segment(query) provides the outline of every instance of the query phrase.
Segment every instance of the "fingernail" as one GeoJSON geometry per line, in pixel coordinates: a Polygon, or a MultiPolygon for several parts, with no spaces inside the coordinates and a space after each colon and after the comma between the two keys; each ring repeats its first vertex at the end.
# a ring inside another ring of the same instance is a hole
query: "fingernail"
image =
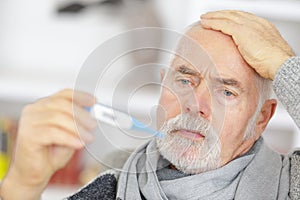
{"type": "Polygon", "coordinates": [[[97,120],[90,116],[84,118],[84,122],[83,122],[88,130],[93,131],[97,126],[97,120]]]}
{"type": "Polygon", "coordinates": [[[97,120],[93,118],[92,117],[89,123],[89,126],[91,131],[95,129],[97,126],[97,120]]]}
{"type": "Polygon", "coordinates": [[[206,14],[207,13],[200,15],[201,20],[203,18],[205,18],[206,14]]]}
{"type": "Polygon", "coordinates": [[[85,133],[81,133],[80,135],[82,140],[86,143],[90,143],[94,140],[94,136],[90,133],[86,132],[85,133]]]}
{"type": "Polygon", "coordinates": [[[77,148],[81,148],[85,145],[83,141],[82,140],[77,138],[74,142],[74,144],[77,148]]]}

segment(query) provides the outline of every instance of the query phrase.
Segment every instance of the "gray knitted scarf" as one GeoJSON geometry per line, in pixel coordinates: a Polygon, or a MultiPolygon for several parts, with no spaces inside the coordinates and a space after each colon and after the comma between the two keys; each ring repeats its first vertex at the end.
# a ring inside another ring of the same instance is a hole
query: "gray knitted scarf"
{"type": "Polygon", "coordinates": [[[170,199],[188,199],[225,200],[229,199],[244,200],[260,200],[288,199],[289,185],[289,159],[281,156],[268,148],[264,143],[261,137],[248,153],[232,161],[228,164],[218,169],[194,175],[187,175],[175,170],[167,169],[168,161],[162,158],[157,149],[155,139],[141,147],[134,153],[130,157],[125,164],[119,178],[117,189],[117,197],[123,200],[142,199],[156,200],[161,199],[165,200],[170,199]]]}

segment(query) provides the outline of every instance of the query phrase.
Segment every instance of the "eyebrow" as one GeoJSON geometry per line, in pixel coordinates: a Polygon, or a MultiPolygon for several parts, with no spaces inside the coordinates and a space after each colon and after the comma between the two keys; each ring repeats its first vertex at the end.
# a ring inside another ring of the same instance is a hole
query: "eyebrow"
{"type": "MultiPolygon", "coordinates": [[[[244,91],[244,90],[241,84],[238,80],[231,78],[213,78],[214,82],[216,82],[220,84],[225,85],[232,86],[242,91],[244,91]]],[[[181,65],[177,70],[179,73],[186,74],[194,76],[202,77],[201,73],[198,72],[183,65],[181,65]]]]}
{"type": "Polygon", "coordinates": [[[183,65],[178,68],[180,69],[177,69],[177,71],[183,74],[186,74],[194,76],[200,76],[201,78],[201,74],[198,72],[187,67],[183,65]]]}
{"type": "Polygon", "coordinates": [[[235,87],[238,89],[243,90],[243,89],[240,82],[235,79],[229,78],[214,78],[214,81],[221,84],[235,87]]]}

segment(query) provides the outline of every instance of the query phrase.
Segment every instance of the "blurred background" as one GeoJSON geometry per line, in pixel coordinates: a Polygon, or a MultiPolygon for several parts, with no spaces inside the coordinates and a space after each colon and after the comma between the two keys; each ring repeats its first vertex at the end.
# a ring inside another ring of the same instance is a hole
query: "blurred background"
{"type": "MultiPolygon", "coordinates": [[[[1,136],[0,179],[4,176],[16,135],[17,123],[23,106],[40,98],[54,93],[64,88],[74,88],[77,76],[83,64],[90,54],[100,45],[114,36],[134,28],[151,27],[160,27],[180,32],[184,32],[187,26],[198,20],[201,14],[211,10],[230,9],[242,10],[254,13],[271,21],[276,25],[283,36],[299,56],[300,50],[300,0],[212,0],[208,1],[190,0],[186,1],[178,0],[84,0],[42,0],[1,0],[0,5],[0,122],[1,136]]],[[[59,199],[73,192],[105,168],[86,151],[76,153],[70,165],[55,175],[44,195],[44,199],[59,199]]],[[[264,136],[270,147],[281,153],[287,153],[300,146],[300,132],[284,109],[280,105],[264,136]]],[[[143,91],[136,94],[135,100],[131,102],[135,108],[135,114],[142,118],[149,118],[153,113],[153,105],[156,105],[159,89],[158,87],[145,87],[143,91]]],[[[130,66],[136,66],[141,64],[166,62],[159,52],[149,52],[149,54],[135,54],[122,61],[124,66],[121,70],[128,70],[130,66]]],[[[158,70],[151,70],[146,73],[138,72],[123,83],[121,93],[127,94],[133,83],[129,80],[134,76],[144,80],[157,82],[159,78],[158,70]]],[[[129,38],[128,42],[124,45],[133,45],[140,40],[146,40],[152,38],[154,43],[165,43],[164,35],[158,35],[153,38],[148,34],[144,38],[136,37],[129,38]]],[[[125,149],[130,149],[147,140],[134,141],[118,137],[114,137],[117,143],[125,149]]],[[[113,159],[117,153],[99,140],[96,146],[107,149],[101,153],[113,159]]],[[[110,132],[110,127],[106,127],[106,131],[110,132]]],[[[119,160],[125,160],[127,154],[119,160]]],[[[110,90],[109,85],[105,91],[110,90]]],[[[120,67],[115,70],[120,72],[120,67]]]]}

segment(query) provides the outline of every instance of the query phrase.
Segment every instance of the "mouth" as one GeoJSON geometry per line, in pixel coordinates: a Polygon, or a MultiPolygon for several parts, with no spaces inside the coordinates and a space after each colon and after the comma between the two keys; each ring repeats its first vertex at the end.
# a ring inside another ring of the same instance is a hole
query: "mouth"
{"type": "Polygon", "coordinates": [[[194,131],[192,130],[181,129],[179,130],[175,130],[171,132],[173,133],[180,134],[182,136],[189,139],[196,140],[201,140],[205,138],[205,136],[201,134],[201,132],[194,131]]]}

